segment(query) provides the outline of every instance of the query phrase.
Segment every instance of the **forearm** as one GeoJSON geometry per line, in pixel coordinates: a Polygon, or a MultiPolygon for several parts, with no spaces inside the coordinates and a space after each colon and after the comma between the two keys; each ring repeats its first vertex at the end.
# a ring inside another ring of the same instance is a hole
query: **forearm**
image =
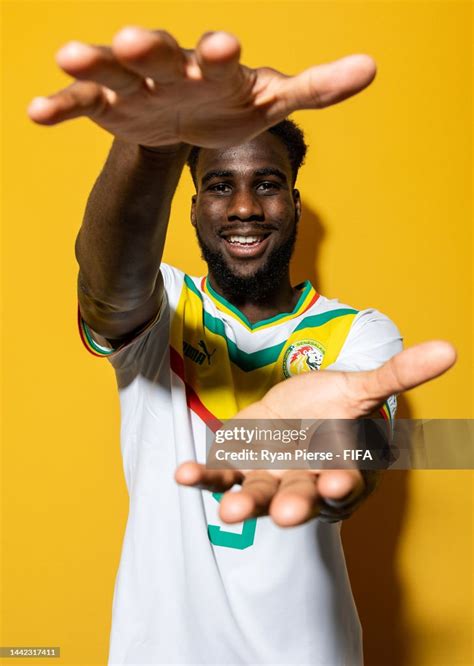
{"type": "Polygon", "coordinates": [[[76,242],[76,255],[80,268],[78,285],[81,310],[86,316],[89,324],[95,328],[107,326],[106,319],[117,319],[122,314],[139,309],[150,299],[156,290],[158,273],[164,245],[172,200],[190,148],[183,144],[153,150],[115,140],[105,165],[89,197],[83,223],[76,242]]]}

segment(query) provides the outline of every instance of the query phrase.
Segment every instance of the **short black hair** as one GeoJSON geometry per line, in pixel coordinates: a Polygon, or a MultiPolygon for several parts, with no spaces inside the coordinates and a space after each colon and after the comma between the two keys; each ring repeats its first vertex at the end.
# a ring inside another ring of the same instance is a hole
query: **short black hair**
{"type": "MultiPolygon", "coordinates": [[[[304,162],[308,146],[306,145],[304,134],[300,127],[292,120],[285,119],[284,120],[266,130],[279,138],[287,149],[293,176],[293,184],[295,183],[299,169],[304,162]]],[[[198,159],[201,148],[197,146],[193,146],[187,160],[187,164],[190,170],[194,184],[197,186],[196,173],[198,159]]]]}

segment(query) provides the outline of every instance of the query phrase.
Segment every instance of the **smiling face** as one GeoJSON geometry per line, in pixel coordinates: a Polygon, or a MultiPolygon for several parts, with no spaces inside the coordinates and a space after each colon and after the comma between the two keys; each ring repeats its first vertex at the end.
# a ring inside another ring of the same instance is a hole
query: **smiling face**
{"type": "Polygon", "coordinates": [[[226,295],[239,300],[252,295],[257,301],[265,298],[265,293],[283,279],[288,279],[288,266],[296,236],[296,228],[301,209],[299,194],[293,187],[293,174],[286,147],[278,137],[266,132],[247,143],[222,150],[200,149],[196,171],[197,193],[193,198],[191,217],[204,258],[208,264],[211,280],[226,295]]]}

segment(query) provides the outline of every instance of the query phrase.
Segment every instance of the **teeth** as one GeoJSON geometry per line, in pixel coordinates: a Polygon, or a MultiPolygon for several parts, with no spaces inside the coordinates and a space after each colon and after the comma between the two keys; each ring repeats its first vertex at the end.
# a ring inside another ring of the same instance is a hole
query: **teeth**
{"type": "Polygon", "coordinates": [[[261,240],[261,238],[256,236],[240,236],[234,235],[227,238],[228,242],[232,243],[247,244],[251,244],[261,240]]]}

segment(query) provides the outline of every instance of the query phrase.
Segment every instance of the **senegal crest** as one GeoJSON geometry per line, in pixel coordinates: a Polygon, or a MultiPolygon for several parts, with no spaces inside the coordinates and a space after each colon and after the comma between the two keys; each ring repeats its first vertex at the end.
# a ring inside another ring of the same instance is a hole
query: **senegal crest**
{"type": "Polygon", "coordinates": [[[286,378],[303,373],[320,369],[326,350],[320,342],[310,339],[301,340],[290,345],[286,350],[283,361],[283,371],[286,378]]]}

